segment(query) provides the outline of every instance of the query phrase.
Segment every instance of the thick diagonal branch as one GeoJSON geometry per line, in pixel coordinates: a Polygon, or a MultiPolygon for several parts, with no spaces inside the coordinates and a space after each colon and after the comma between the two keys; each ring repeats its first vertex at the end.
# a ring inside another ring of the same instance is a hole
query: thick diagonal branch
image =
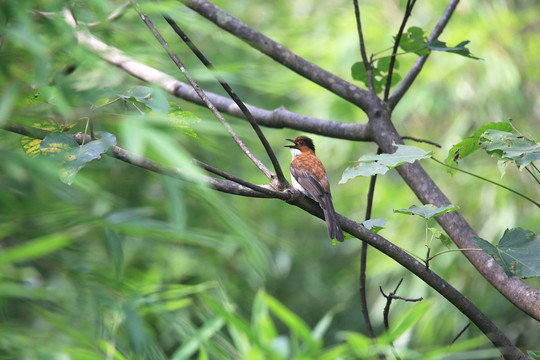
{"type": "MultiPolygon", "coordinates": [[[[495,288],[517,307],[532,317],[540,321],[540,291],[534,289],[517,277],[508,278],[502,267],[497,264],[494,259],[485,252],[475,251],[463,251],[464,254],[471,263],[495,288]]],[[[405,164],[397,167],[397,171],[423,204],[433,204],[437,206],[450,205],[450,201],[418,162],[411,164],[405,164]]],[[[376,142],[384,152],[391,153],[395,151],[394,144],[403,144],[401,138],[392,123],[390,117],[390,108],[377,108],[371,112],[369,125],[373,131],[376,142]]],[[[436,219],[458,247],[463,249],[478,248],[473,239],[477,235],[467,222],[457,210],[437,217],[436,219]]]]}
{"type": "Polygon", "coordinates": [[[339,96],[358,106],[365,111],[370,107],[372,98],[368,96],[369,92],[356,86],[308,61],[304,59],[282,45],[271,39],[235,18],[217,6],[205,0],[182,0],[186,5],[214,23],[221,28],[229,32],[237,37],[281,64],[313,82],[329,90],[339,96]]]}

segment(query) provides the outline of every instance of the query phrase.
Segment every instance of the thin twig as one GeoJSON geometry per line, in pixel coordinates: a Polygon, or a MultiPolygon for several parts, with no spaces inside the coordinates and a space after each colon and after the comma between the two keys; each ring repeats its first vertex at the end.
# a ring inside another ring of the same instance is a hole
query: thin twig
{"type": "Polygon", "coordinates": [[[441,148],[443,147],[439,144],[432,141],[426,139],[422,139],[410,136],[402,136],[401,139],[404,140],[412,140],[416,142],[420,142],[429,144],[435,146],[439,148],[441,148]]]}
{"type": "Polygon", "coordinates": [[[213,65],[204,55],[178,25],[174,20],[167,16],[164,16],[165,19],[173,29],[199,59],[214,75],[217,80],[243,113],[257,135],[269,157],[272,163],[280,184],[287,184],[282,170],[275,154],[259,126],[248,108],[235,92],[223,78],[215,73],[213,65]]]}
{"type": "Polygon", "coordinates": [[[464,332],[468,329],[471,324],[470,321],[454,338],[451,342],[451,344],[454,344],[464,332]]]}
{"type": "Polygon", "coordinates": [[[368,59],[365,46],[361,22],[360,9],[359,10],[358,0],[353,1],[354,4],[355,14],[357,26],[357,30],[359,39],[359,45],[361,54],[366,72],[368,82],[368,86],[371,91],[374,89],[372,72],[371,63],[368,59]]]}
{"type": "MultiPolygon", "coordinates": [[[[387,102],[390,109],[393,110],[411,86],[422,69],[429,56],[429,52],[428,54],[418,57],[416,61],[398,87],[387,102]]],[[[437,39],[447,25],[457,6],[460,0],[450,0],[450,1],[446,9],[441,18],[428,38],[428,42],[431,42],[437,39]]]]}
{"type": "Polygon", "coordinates": [[[476,174],[467,171],[453,166],[451,166],[441,161],[440,161],[433,157],[431,157],[431,159],[438,163],[451,169],[456,170],[477,178],[495,185],[505,189],[529,201],[539,207],[540,207],[540,203],[537,202],[531,198],[519,192],[499,183],[476,174]]]}
{"type": "Polygon", "coordinates": [[[409,298],[398,296],[396,294],[399,288],[403,281],[403,278],[401,278],[396,287],[394,291],[386,295],[382,289],[382,287],[379,287],[381,293],[387,300],[385,307],[383,311],[385,329],[388,330],[389,328],[389,313],[391,304],[393,299],[397,299],[409,302],[417,302],[423,300],[423,298],[422,297],[418,298],[409,298]]]}
{"type": "Polygon", "coordinates": [[[272,197],[279,198],[283,200],[286,200],[290,198],[290,196],[283,192],[276,191],[264,186],[251,183],[243,179],[230,174],[224,171],[207,164],[199,160],[193,159],[194,163],[200,167],[214,174],[236,183],[252,189],[261,193],[266,194],[272,197]]]}
{"type": "Polygon", "coordinates": [[[208,98],[204,92],[191,76],[179,58],[171,49],[167,43],[148,17],[148,16],[138,10],[140,16],[144,22],[151,31],[162,46],[167,52],[169,56],[184,75],[193,88],[204,102],[207,107],[211,110],[214,115],[223,125],[234,140],[242,150],[262,172],[266,175],[269,180],[272,180],[274,176],[272,172],[250,151],[240,138],[234,131],[230,125],[212,103],[208,98]]]}
{"type": "Polygon", "coordinates": [[[538,184],[540,184],[540,180],[539,180],[528,166],[525,167],[526,170],[533,178],[537,183],[538,184]]]}
{"type": "MultiPolygon", "coordinates": [[[[132,1],[127,1],[122,4],[107,17],[107,21],[110,22],[114,21],[118,19],[123,15],[125,10],[132,4],[132,1]]],[[[101,24],[101,22],[95,22],[93,23],[88,23],[87,26],[90,27],[94,27],[101,24]]]]}
{"type": "Polygon", "coordinates": [[[417,0],[407,0],[406,8],[401,24],[394,42],[392,53],[390,60],[386,82],[384,94],[384,101],[388,100],[392,79],[393,72],[396,59],[396,55],[399,48],[400,41],[407,22],[411,14],[415,4],[417,0]]]}

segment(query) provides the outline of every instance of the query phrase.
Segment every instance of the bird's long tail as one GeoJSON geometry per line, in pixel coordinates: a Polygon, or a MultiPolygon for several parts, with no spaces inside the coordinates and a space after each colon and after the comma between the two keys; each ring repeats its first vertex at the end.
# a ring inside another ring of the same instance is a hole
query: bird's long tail
{"type": "Polygon", "coordinates": [[[335,239],[334,238],[340,242],[344,242],[344,235],[340,226],[339,225],[334,207],[332,202],[331,197],[327,196],[319,200],[319,202],[324,214],[327,227],[328,233],[331,239],[335,239]]]}

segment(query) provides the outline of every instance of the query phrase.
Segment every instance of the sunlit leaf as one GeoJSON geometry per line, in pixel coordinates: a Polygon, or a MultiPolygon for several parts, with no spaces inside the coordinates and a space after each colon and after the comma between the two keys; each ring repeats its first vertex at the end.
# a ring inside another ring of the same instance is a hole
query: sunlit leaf
{"type": "Polygon", "coordinates": [[[411,215],[419,215],[427,220],[435,216],[443,215],[442,214],[457,210],[459,206],[449,205],[438,207],[434,206],[436,205],[430,204],[419,206],[413,205],[408,209],[402,209],[394,210],[395,214],[396,213],[411,215]]]}
{"type": "Polygon", "coordinates": [[[526,166],[531,162],[540,159],[540,144],[534,141],[521,136],[519,136],[509,132],[496,130],[486,130],[480,137],[480,142],[483,147],[488,153],[504,159],[514,161],[518,166],[522,167],[526,166]]]}
{"type": "Polygon", "coordinates": [[[116,145],[116,140],[115,136],[107,132],[97,133],[97,135],[102,137],[81,146],[69,135],[61,133],[53,132],[46,136],[41,143],[40,148],[41,153],[52,157],[59,161],[62,168],[61,177],[62,181],[68,184],[72,183],[77,172],[88,162],[98,158],[112,146],[116,145]]]}
{"type": "Polygon", "coordinates": [[[345,183],[349,180],[361,176],[370,176],[378,174],[385,174],[388,170],[407,162],[412,163],[417,160],[424,159],[431,157],[432,152],[427,152],[419,148],[405,145],[395,145],[397,148],[396,152],[389,154],[382,154],[378,155],[374,154],[366,154],[360,157],[355,166],[349,167],[345,170],[339,183],[341,184],[345,183]]]}
{"type": "Polygon", "coordinates": [[[157,112],[162,112],[170,110],[169,104],[164,93],[161,89],[154,89],[149,87],[141,86],[136,86],[126,94],[120,94],[119,97],[129,101],[134,101],[143,104],[151,110],[157,112]]]}
{"type": "Polygon", "coordinates": [[[360,81],[366,85],[367,87],[367,74],[364,63],[361,61],[353,64],[351,68],[351,77],[355,80],[360,81]]]}
{"type": "Polygon", "coordinates": [[[391,322],[390,329],[384,334],[377,339],[378,344],[389,344],[396,340],[400,336],[402,335],[413,326],[417,323],[419,319],[423,317],[430,309],[432,305],[427,301],[423,300],[414,304],[399,315],[395,320],[391,322]]]}
{"type": "Polygon", "coordinates": [[[184,342],[178,350],[172,355],[171,359],[176,360],[191,359],[193,354],[201,348],[203,343],[207,341],[219,331],[225,324],[224,318],[220,316],[216,316],[216,317],[206,320],[204,324],[198,329],[197,333],[192,336],[188,341],[184,342]]]}
{"type": "Polygon", "coordinates": [[[290,329],[294,333],[300,337],[303,341],[309,344],[313,342],[311,335],[311,331],[307,325],[299,316],[295,314],[281,303],[277,300],[268,294],[264,293],[263,298],[270,311],[290,329]]]}
{"type": "Polygon", "coordinates": [[[430,228],[432,227],[428,228],[432,233],[434,238],[440,241],[444,246],[448,248],[452,248],[453,247],[453,243],[451,239],[441,230],[436,228],[430,228]]]}
{"type": "Polygon", "coordinates": [[[509,123],[503,122],[492,122],[483,125],[477,130],[475,132],[473,136],[464,139],[460,142],[452,147],[449,151],[447,158],[445,159],[445,163],[449,165],[457,166],[459,160],[464,158],[475,152],[477,150],[481,148],[480,140],[480,136],[489,129],[493,129],[505,131],[511,131],[512,127],[509,123]]]}
{"type": "Polygon", "coordinates": [[[167,113],[168,118],[173,129],[177,129],[190,136],[196,138],[198,137],[197,133],[193,129],[191,125],[197,123],[201,121],[201,119],[192,113],[188,111],[183,110],[177,105],[173,103],[170,103],[170,109],[167,113]]]}
{"type": "Polygon", "coordinates": [[[343,305],[336,305],[321,318],[314,328],[312,332],[312,338],[316,340],[322,340],[326,332],[330,326],[335,314],[343,310],[343,305]]]}
{"type": "Polygon", "coordinates": [[[0,265],[20,262],[31,260],[45,255],[55,251],[68,245],[71,241],[71,235],[64,233],[54,233],[37,238],[8,248],[4,248],[0,253],[0,265]]]}
{"type": "Polygon", "coordinates": [[[363,221],[361,224],[369,230],[370,230],[376,233],[383,229],[386,222],[386,220],[381,218],[376,218],[378,219],[371,219],[363,221]]]}
{"type": "Polygon", "coordinates": [[[440,51],[452,53],[473,59],[481,59],[474,56],[469,52],[471,51],[465,46],[471,42],[467,40],[460,43],[453,47],[448,46],[443,41],[435,40],[430,43],[425,43],[427,48],[433,51],[440,51]]]}
{"type": "Polygon", "coordinates": [[[399,47],[406,52],[410,52],[415,53],[420,56],[429,54],[429,51],[426,46],[423,42],[428,40],[426,36],[423,29],[419,27],[414,26],[408,28],[406,33],[403,34],[400,40],[399,47]],[[420,40],[422,41],[417,41],[416,39],[420,40]]]}
{"type": "Polygon", "coordinates": [[[497,263],[502,266],[508,277],[514,276],[523,277],[540,276],[540,236],[529,230],[517,228],[507,229],[498,244],[494,245],[487,241],[476,236],[474,240],[479,247],[494,258],[497,263]]]}

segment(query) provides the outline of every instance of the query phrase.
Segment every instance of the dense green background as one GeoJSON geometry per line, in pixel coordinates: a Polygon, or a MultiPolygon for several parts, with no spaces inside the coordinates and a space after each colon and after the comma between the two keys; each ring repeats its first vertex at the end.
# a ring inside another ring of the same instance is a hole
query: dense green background
{"type": "MultiPolygon", "coordinates": [[[[42,359],[165,358],[287,358],[360,358],[364,339],[348,332],[366,333],[359,307],[358,282],[360,241],[351,240],[334,247],[328,239],[324,223],[280,201],[243,198],[214,192],[203,186],[164,177],[106,157],[88,164],[69,186],[59,181],[56,165],[43,157],[29,158],[23,152],[18,134],[0,131],[0,358],[42,359]],[[301,324],[285,308],[300,317],[309,327],[327,330],[310,344],[301,324]],[[319,320],[334,317],[326,329],[319,320]],[[265,292],[286,306],[279,307],[265,292]]],[[[118,102],[99,109],[91,108],[96,101],[128,93],[135,85],[144,85],[77,45],[70,28],[59,18],[45,19],[31,10],[60,11],[64,1],[0,1],[1,46],[0,51],[0,125],[9,120],[29,125],[50,120],[76,124],[73,130],[83,131],[88,117],[97,129],[116,134],[119,145],[164,164],[187,168],[192,156],[258,184],[266,181],[207,110],[173,98],[168,99],[202,119],[190,124],[198,135],[194,137],[173,127],[160,116],[143,117],[130,103],[118,102]],[[73,74],[63,71],[70,65],[77,66],[73,74]]],[[[433,53],[414,85],[393,113],[399,133],[432,140],[444,146],[434,154],[444,160],[450,147],[484,123],[512,119],[516,128],[527,137],[537,139],[540,128],[540,44],[538,40],[540,5],[535,1],[499,1],[463,1],[440,39],[452,46],[466,39],[477,61],[445,53],[433,53]]],[[[367,117],[355,107],[276,64],[173,0],[159,3],[143,2],[142,6],[199,82],[211,91],[223,93],[158,14],[163,10],[178,21],[247,103],[270,109],[284,105],[289,110],[325,119],[364,123],[367,117]]],[[[352,82],[350,66],[360,60],[352,1],[250,1],[216,1],[217,5],[312,62],[352,82]]],[[[368,260],[368,301],[376,331],[381,334],[384,302],[379,286],[389,293],[403,276],[400,296],[425,298],[421,305],[396,301],[391,310],[391,323],[402,315],[412,323],[395,344],[401,354],[416,357],[447,346],[468,320],[435,292],[387,257],[371,249],[368,260]]],[[[450,176],[442,166],[424,159],[426,169],[483,239],[496,241],[506,228],[517,226],[540,232],[537,208],[513,194],[462,174],[450,176]]],[[[460,254],[438,257],[430,266],[482,309],[517,345],[527,350],[540,350],[538,323],[519,311],[493,289],[460,254]]],[[[180,74],[132,8],[111,24],[104,20],[122,1],[72,1],[74,13],[80,22],[102,22],[91,30],[93,34],[138,60],[181,79],[180,74]]],[[[419,202],[393,170],[378,181],[373,217],[388,220],[382,235],[414,254],[424,255],[424,222],[420,219],[392,213],[419,202]]],[[[313,136],[330,176],[336,210],[353,219],[363,221],[369,179],[358,179],[338,186],[343,170],[363,153],[376,151],[374,145],[313,136]]],[[[400,22],[404,1],[360,1],[368,53],[387,54],[400,22]]],[[[537,198],[538,188],[527,174],[511,167],[501,181],[495,159],[479,151],[459,165],[537,198]]],[[[409,23],[431,31],[446,5],[446,1],[419,2],[409,23]]],[[[283,139],[299,135],[288,129],[264,129],[286,171],[290,157],[283,139]]],[[[230,117],[231,124],[258,156],[268,163],[263,150],[245,122],[230,117]]],[[[488,341],[473,325],[459,341],[473,349],[492,349],[488,341]]],[[[402,77],[415,59],[414,55],[399,56],[402,77]]],[[[534,288],[540,286],[538,279],[527,279],[534,288]]],[[[476,355],[486,358],[497,356],[490,352],[476,355]]]]}

